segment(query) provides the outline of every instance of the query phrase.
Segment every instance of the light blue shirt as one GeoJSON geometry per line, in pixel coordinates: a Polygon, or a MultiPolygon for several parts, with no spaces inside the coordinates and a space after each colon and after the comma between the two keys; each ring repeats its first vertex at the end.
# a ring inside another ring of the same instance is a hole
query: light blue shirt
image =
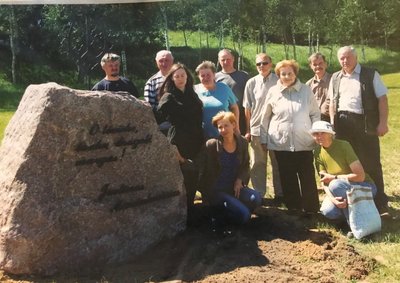
{"type": "Polygon", "coordinates": [[[195,90],[199,97],[203,103],[203,128],[204,134],[207,139],[212,138],[217,138],[219,135],[217,128],[212,125],[212,119],[218,112],[223,111],[230,111],[230,106],[237,104],[237,98],[229,87],[224,83],[220,82],[216,82],[216,86],[214,90],[208,90],[204,88],[201,84],[195,85],[195,90]]]}

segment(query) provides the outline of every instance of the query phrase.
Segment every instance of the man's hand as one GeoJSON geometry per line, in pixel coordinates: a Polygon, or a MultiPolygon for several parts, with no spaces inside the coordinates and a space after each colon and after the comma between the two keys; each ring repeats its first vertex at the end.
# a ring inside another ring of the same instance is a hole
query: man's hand
{"type": "Polygon", "coordinates": [[[387,132],[388,134],[389,129],[387,123],[379,123],[376,130],[377,131],[377,135],[381,137],[383,137],[387,132]]]}
{"type": "Polygon", "coordinates": [[[251,141],[251,135],[248,131],[245,135],[246,140],[249,142],[251,141]]]}
{"type": "Polygon", "coordinates": [[[267,144],[261,144],[261,146],[263,149],[263,150],[267,152],[268,150],[267,144]]]}

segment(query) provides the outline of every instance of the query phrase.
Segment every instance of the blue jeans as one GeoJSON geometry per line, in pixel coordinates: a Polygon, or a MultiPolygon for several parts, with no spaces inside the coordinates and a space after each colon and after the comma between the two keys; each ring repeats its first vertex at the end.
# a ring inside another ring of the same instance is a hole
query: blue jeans
{"type": "Polygon", "coordinates": [[[222,212],[225,219],[231,223],[238,224],[244,224],[251,218],[251,214],[253,210],[260,206],[261,206],[262,200],[260,193],[256,190],[245,187],[241,189],[239,199],[232,195],[224,192],[216,192],[212,201],[211,204],[219,209],[217,210],[222,212]]]}
{"type": "MultiPolygon", "coordinates": [[[[329,187],[328,187],[333,196],[337,197],[341,197],[347,200],[346,192],[350,190],[352,185],[358,185],[370,188],[372,192],[373,196],[375,196],[377,191],[375,184],[367,182],[351,182],[349,183],[344,180],[338,179],[330,182],[329,187]]],[[[348,223],[349,218],[348,209],[347,207],[342,209],[339,208],[334,205],[328,196],[325,196],[320,209],[321,213],[326,217],[333,220],[345,218],[348,223]]]]}

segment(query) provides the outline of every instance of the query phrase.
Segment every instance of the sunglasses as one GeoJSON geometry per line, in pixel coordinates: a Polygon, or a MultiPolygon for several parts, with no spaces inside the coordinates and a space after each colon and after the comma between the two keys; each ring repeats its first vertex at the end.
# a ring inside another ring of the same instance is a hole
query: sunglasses
{"type": "Polygon", "coordinates": [[[256,63],[256,66],[259,66],[264,65],[262,66],[267,65],[271,62],[264,61],[262,62],[260,62],[256,63]]]}

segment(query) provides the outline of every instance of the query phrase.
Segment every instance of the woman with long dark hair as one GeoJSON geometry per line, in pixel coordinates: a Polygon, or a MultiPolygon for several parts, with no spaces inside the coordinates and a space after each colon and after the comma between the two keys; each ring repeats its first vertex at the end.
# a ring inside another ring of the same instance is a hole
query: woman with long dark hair
{"type": "Polygon", "coordinates": [[[192,164],[202,147],[204,141],[202,127],[202,110],[203,104],[195,92],[193,87],[194,81],[190,72],[181,62],[173,65],[165,79],[160,91],[160,97],[159,104],[157,109],[158,115],[171,123],[167,137],[171,144],[175,144],[178,150],[177,156],[184,178],[184,182],[187,193],[188,216],[189,218],[194,204],[194,198],[196,191],[196,187],[198,176],[198,172],[192,164]]]}

